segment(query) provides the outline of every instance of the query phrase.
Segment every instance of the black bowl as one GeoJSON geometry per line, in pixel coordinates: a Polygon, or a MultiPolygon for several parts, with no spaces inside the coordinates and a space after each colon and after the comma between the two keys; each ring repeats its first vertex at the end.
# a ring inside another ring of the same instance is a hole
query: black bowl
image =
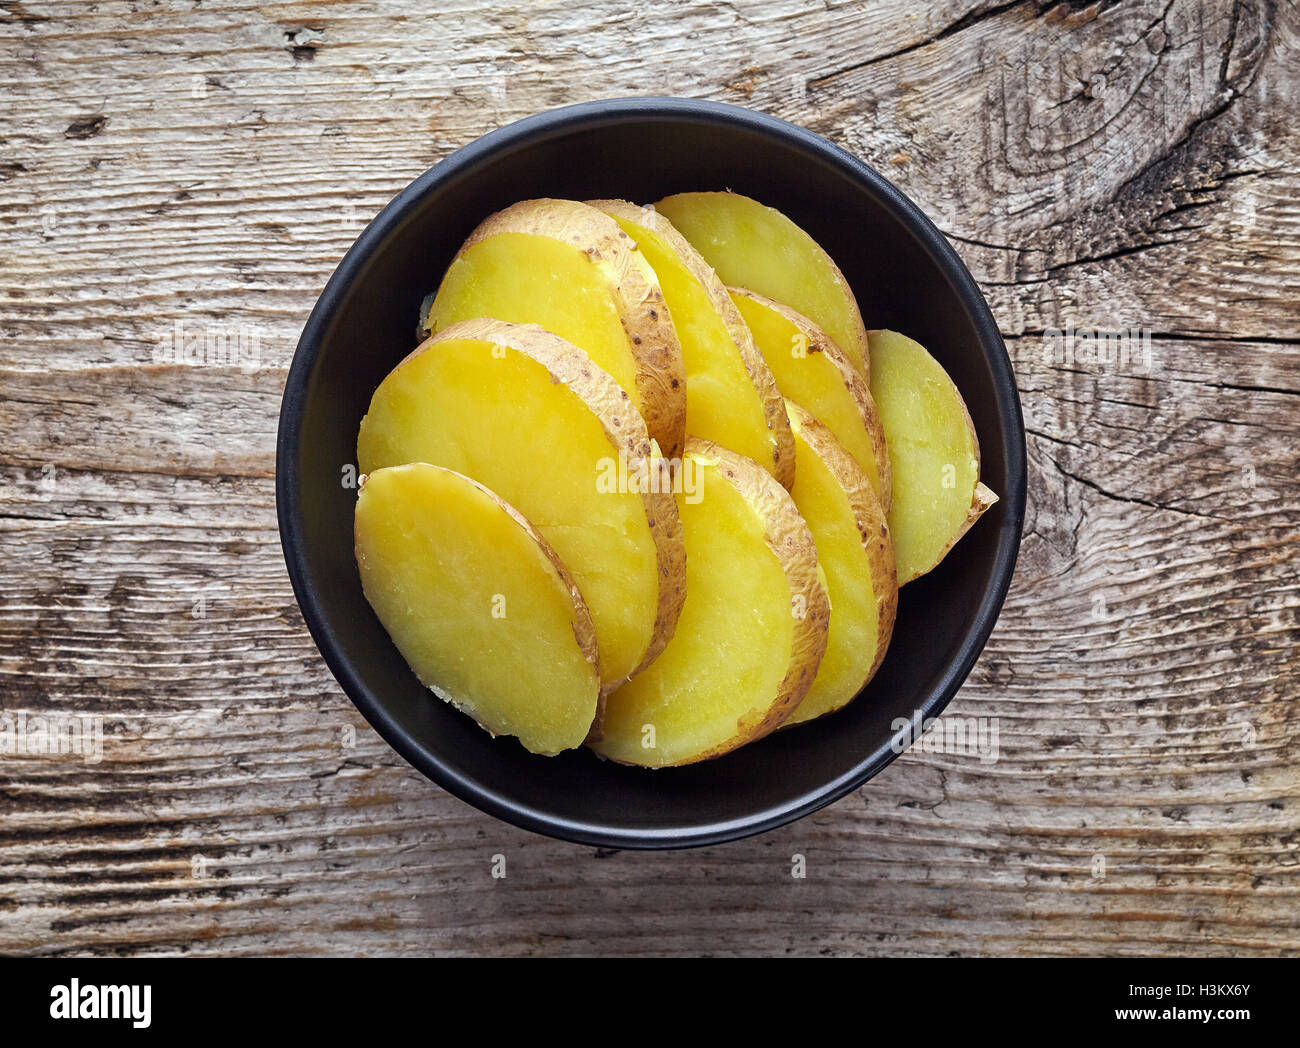
{"type": "Polygon", "coordinates": [[[820,137],[778,119],[727,105],[688,100],[644,98],[581,104],[534,116],[482,137],[439,163],[400,193],[363,232],[336,270],[309,318],[290,369],[280,417],[277,475],[278,514],[289,575],[308,626],[329,667],[363,715],[392,746],[430,779],[476,807],[522,827],[579,843],[619,848],[666,848],[714,843],[764,831],[813,812],[861,785],[894,759],[895,718],[937,717],[966,678],[992,629],[1013,573],[1025,507],[1025,437],[1013,373],[996,324],[970,275],[942,235],[901,192],[868,166],[820,137]],[[363,597],[352,552],[354,489],[343,483],[362,417],[376,385],[413,346],[419,307],[473,227],[488,214],[527,197],[622,198],[648,203],[673,192],[725,188],[749,195],[786,213],[829,251],[851,283],[868,326],[899,329],[924,343],[949,372],[967,401],[981,443],[983,478],[1002,498],[935,571],[902,589],[892,645],[876,678],[841,712],[750,745],[722,758],[681,768],[650,771],[614,765],[581,750],[548,759],[527,753],[512,738],[495,739],[419,685],[363,597]]]}

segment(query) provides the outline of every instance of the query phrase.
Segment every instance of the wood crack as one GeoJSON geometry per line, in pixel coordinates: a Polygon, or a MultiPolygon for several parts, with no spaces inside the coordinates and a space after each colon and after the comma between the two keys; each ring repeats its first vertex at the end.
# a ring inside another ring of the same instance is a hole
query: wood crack
{"type": "Polygon", "coordinates": [[[1300,396],[1300,390],[1279,387],[1213,382],[1205,383],[1212,388],[1227,389],[1246,392],[1278,394],[1292,396],[1300,396]]]}
{"type": "Polygon", "coordinates": [[[1229,31],[1219,69],[1219,91],[1226,96],[1208,112],[1192,120],[1182,134],[1137,172],[1120,183],[1111,195],[1112,202],[1125,196],[1129,187],[1144,180],[1147,176],[1170,162],[1175,154],[1188,145],[1201,129],[1224,116],[1242,96],[1244,90],[1252,84],[1261,63],[1256,63],[1245,83],[1239,86],[1230,83],[1228,77],[1233,49],[1236,43],[1241,9],[1240,0],[1234,0],[1229,31]]]}
{"type": "Polygon", "coordinates": [[[1185,238],[1174,238],[1169,240],[1162,240],[1149,242],[1118,249],[1098,255],[1075,259],[1053,265],[1046,268],[1046,273],[1052,273],[1076,266],[1104,262],[1126,257],[1164,246],[1170,246],[1184,242],[1185,238]]]}
{"type": "Polygon", "coordinates": [[[1044,451],[1044,455],[1062,475],[1096,492],[1111,501],[1143,506],[1152,509],[1180,514],[1200,519],[1209,520],[1221,523],[1236,523],[1233,519],[1210,514],[1206,514],[1160,503],[1135,496],[1126,496],[1107,490],[1095,482],[1067,470],[1051,455],[1044,451]]]}
{"type": "Polygon", "coordinates": [[[887,53],[842,68],[807,81],[807,89],[811,91],[824,86],[831,81],[846,75],[895,58],[901,57],[939,42],[968,29],[981,22],[994,18],[1023,5],[1027,0],[1011,0],[990,8],[978,9],[969,13],[943,29],[920,41],[887,53]]]}

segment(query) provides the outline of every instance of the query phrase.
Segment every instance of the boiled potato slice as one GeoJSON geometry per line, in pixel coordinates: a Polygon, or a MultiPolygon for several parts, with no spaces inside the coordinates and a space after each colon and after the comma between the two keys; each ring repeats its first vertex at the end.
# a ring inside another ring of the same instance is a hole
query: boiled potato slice
{"type": "Polygon", "coordinates": [[[619,200],[596,200],[589,204],[610,215],[631,238],[655,271],[681,345],[686,378],[686,433],[716,442],[758,462],[788,488],[794,479],[793,444],[782,398],[771,373],[724,285],[695,249],[658,212],[619,200]]]}
{"type": "Polygon", "coordinates": [[[892,497],[892,479],[885,438],[867,382],[825,331],[791,308],[747,289],[731,288],[731,294],[769,366],[783,395],[802,407],[831,429],[865,472],[877,497],[887,511],[892,497]]]}
{"type": "Polygon", "coordinates": [[[824,329],[866,378],[868,374],[867,337],[857,302],[845,278],[830,256],[803,230],[782,213],[745,196],[729,192],[691,192],[668,197],[653,205],[691,242],[727,285],[746,288],[788,305],[824,329]]]}
{"type": "Polygon", "coordinates": [[[792,402],[787,405],[796,443],[796,481],[791,493],[814,538],[831,604],[827,648],[811,689],[785,723],[785,727],[811,720],[847,705],[873,676],[885,655],[895,620],[898,591],[893,550],[883,510],[864,473],[827,427],[792,402]]]}
{"type": "Polygon", "coordinates": [[[490,216],[471,234],[449,266],[423,324],[435,333],[461,320],[484,317],[522,323],[535,323],[580,347],[627,392],[645,420],[649,432],[669,458],[681,453],[686,415],[685,378],[680,347],[653,268],[611,217],[598,210],[572,200],[540,199],[520,202],[490,216]]]}
{"type": "Polygon", "coordinates": [[[597,726],[602,705],[594,624],[568,571],[550,546],[518,512],[482,485],[452,471],[421,462],[381,469],[363,478],[355,513],[356,556],[365,595],[396,646],[423,683],[495,735],[516,736],[527,750],[548,756],[581,745],[597,726]]]}
{"type": "Polygon", "coordinates": [[[599,643],[602,683],[610,687],[649,663],[670,637],[682,603],[683,546],[677,509],[657,451],[627,394],[581,350],[539,327],[479,319],[451,326],[423,344],[384,379],[373,397],[358,439],[358,466],[362,473],[414,461],[447,467],[483,483],[532,522],[568,566],[591,613],[599,643]]]}
{"type": "Polygon", "coordinates": [[[686,599],[675,635],[656,662],[608,697],[601,739],[591,744],[598,754],[622,763],[652,767],[687,764],[724,754],[775,729],[802,699],[813,680],[826,646],[829,607],[812,536],[787,491],[756,463],[712,443],[688,437],[678,501],[687,549],[686,599]]]}
{"type": "Polygon", "coordinates": [[[898,580],[901,585],[933,569],[987,508],[997,502],[997,495],[979,482],[980,452],[974,428],[962,397],[942,366],[916,341],[893,331],[873,331],[870,336],[871,389],[885,434],[894,482],[894,499],[888,515],[896,556],[898,580]]]}

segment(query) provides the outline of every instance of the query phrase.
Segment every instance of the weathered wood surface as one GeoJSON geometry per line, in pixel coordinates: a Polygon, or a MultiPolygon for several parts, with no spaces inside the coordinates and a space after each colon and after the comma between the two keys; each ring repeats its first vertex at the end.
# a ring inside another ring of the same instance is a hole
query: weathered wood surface
{"type": "Polygon", "coordinates": [[[103,757],[0,756],[0,952],[48,954],[489,953],[1300,954],[1299,592],[1300,372],[1300,10],[1287,0],[868,3],[495,4],[318,3],[98,4],[0,0],[0,390],[1,699],[5,713],[103,716],[103,757]],[[529,835],[482,815],[425,782],[366,726],[334,683],[303,626],[285,574],[275,524],[273,468],[279,393],[299,330],[330,271],[367,218],[425,167],[494,126],[558,103],[651,92],[747,103],[823,133],[887,172],[951,237],[990,297],[1016,363],[1030,435],[1031,501],[1018,575],[995,634],[950,713],[1000,718],[1000,761],[911,752],[860,791],[805,821],[742,843],[678,854],[602,853],[529,835]],[[1046,358],[1042,332],[1067,325],[1152,331],[1151,367],[1046,358]],[[157,365],[153,351],[176,323],[257,341],[247,367],[157,365]]]}

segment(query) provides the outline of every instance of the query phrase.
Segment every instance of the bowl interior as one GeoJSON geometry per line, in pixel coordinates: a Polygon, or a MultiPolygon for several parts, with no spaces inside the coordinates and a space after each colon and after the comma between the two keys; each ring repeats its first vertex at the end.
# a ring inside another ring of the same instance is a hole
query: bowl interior
{"type": "Polygon", "coordinates": [[[894,719],[937,715],[965,677],[993,625],[1014,565],[1024,505],[1024,435],[1010,365],[992,319],[960,262],[933,228],[884,180],[823,140],[778,121],[721,105],[639,100],[574,107],[531,119],[489,135],[444,161],[407,189],[373,222],[340,266],[307,325],[291,371],[282,412],[278,491],[286,558],[305,617],[329,665],[365,716],[412,763],[456,795],[518,825],[585,843],[621,847],[702,844],[756,832],[820,807],[858,785],[893,758],[894,719]],[[495,739],[422,688],[365,602],[352,554],[353,489],[343,483],[370,395],[384,376],[414,346],[417,311],[472,228],[492,211],[529,197],[620,197],[644,203],[676,191],[730,188],[783,210],[835,257],[857,295],[867,326],[899,329],[925,343],[963,391],[980,439],[985,482],[1004,497],[936,571],[902,589],[892,645],[877,677],[846,710],[794,730],[782,731],[720,759],[678,769],[648,771],[611,765],[582,750],[551,759],[530,755],[511,739],[495,739]]]}

